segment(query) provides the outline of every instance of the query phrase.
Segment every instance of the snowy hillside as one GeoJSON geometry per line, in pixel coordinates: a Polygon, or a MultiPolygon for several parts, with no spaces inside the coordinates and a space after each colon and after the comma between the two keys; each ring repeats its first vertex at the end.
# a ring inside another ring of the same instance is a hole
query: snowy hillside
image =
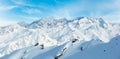
{"type": "Polygon", "coordinates": [[[27,24],[23,22],[6,26],[4,27],[0,27],[0,59],[120,59],[120,24],[110,23],[109,23],[105,21],[101,18],[91,18],[83,17],[79,17],[72,20],[62,19],[43,18],[42,19],[35,21],[29,24],[27,24]]]}

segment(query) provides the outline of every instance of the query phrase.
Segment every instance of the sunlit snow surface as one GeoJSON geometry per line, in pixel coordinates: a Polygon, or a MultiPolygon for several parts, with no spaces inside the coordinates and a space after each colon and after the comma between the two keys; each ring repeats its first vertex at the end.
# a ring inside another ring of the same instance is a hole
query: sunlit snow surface
{"type": "Polygon", "coordinates": [[[120,59],[120,24],[113,23],[109,23],[100,18],[94,18],[80,17],[72,20],[62,19],[58,19],[44,18],[37,21],[35,21],[29,24],[21,23],[13,24],[8,26],[2,27],[0,27],[0,59],[58,59],[56,58],[61,59],[120,59]]]}

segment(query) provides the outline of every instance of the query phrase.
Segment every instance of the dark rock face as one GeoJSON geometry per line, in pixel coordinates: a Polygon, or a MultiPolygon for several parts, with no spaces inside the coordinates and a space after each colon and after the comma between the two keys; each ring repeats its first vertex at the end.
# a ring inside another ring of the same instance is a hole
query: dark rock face
{"type": "Polygon", "coordinates": [[[38,46],[40,44],[38,43],[37,43],[33,46],[38,46]]]}

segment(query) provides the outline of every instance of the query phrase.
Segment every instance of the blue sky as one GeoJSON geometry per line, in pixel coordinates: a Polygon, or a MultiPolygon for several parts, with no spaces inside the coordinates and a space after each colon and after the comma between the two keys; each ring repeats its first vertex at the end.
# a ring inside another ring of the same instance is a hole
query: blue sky
{"type": "Polygon", "coordinates": [[[48,19],[49,17],[56,18],[63,18],[72,19],[76,17],[82,16],[89,17],[96,17],[100,18],[101,17],[106,20],[109,21],[120,21],[120,0],[0,0],[0,24],[1,26],[4,25],[8,24],[13,23],[24,21],[27,22],[31,22],[35,20],[37,20],[41,18],[47,17],[48,19]]]}

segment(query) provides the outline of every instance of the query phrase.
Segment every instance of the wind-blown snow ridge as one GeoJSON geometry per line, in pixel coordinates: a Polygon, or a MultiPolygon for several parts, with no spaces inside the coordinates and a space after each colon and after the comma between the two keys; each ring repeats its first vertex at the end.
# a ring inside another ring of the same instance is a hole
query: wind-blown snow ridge
{"type": "MultiPolygon", "coordinates": [[[[0,27],[0,57],[4,56],[13,52],[14,51],[25,48],[34,46],[38,46],[39,45],[45,48],[47,48],[53,46],[58,46],[66,42],[74,41],[74,40],[81,43],[81,42],[94,41],[98,41],[98,43],[102,43],[103,42],[107,43],[108,42],[113,38],[119,35],[120,35],[120,24],[112,24],[105,21],[101,18],[91,18],[83,17],[79,17],[72,20],[62,19],[60,19],[43,18],[42,19],[35,21],[29,24],[23,23],[19,23],[12,25],[11,25],[4,27],[0,27]]],[[[95,44],[97,44],[96,42],[95,44]]]]}

